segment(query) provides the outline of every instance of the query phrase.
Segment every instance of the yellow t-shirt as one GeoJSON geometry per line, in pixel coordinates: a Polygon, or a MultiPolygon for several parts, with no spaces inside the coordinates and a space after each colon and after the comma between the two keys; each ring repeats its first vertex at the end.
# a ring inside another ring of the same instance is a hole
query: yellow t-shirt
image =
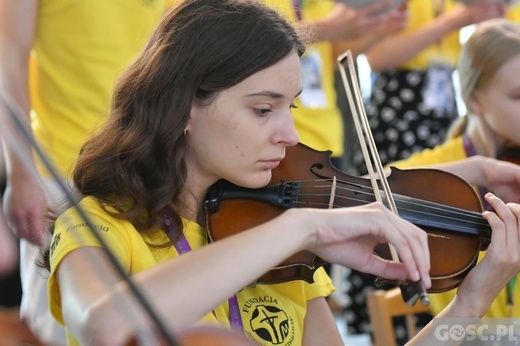
{"type": "MultiPolygon", "coordinates": [[[[256,341],[257,345],[301,345],[307,301],[319,297],[325,297],[334,290],[330,279],[321,267],[314,275],[315,283],[311,284],[298,280],[280,284],[266,285],[258,285],[254,288],[248,287],[236,293],[245,334],[256,341]]],[[[153,245],[162,245],[170,241],[163,231],[156,229],[144,234],[139,233],[129,222],[112,217],[102,209],[96,199],[88,197],[82,200],[80,205],[85,211],[100,234],[110,247],[126,272],[133,275],[179,255],[174,247],[161,248],[153,245]]],[[[60,292],[56,276],[56,268],[67,254],[80,247],[89,246],[100,246],[75,209],[71,208],[58,218],[51,246],[51,272],[48,285],[50,308],[54,317],[63,324],[60,292]]],[[[184,219],[185,234],[190,246],[194,250],[207,244],[206,230],[195,223],[184,219]]],[[[230,327],[228,302],[224,302],[202,319],[201,323],[218,324],[230,327]]],[[[75,340],[68,334],[70,344],[76,344],[75,340]]]]}
{"type": "MultiPolygon", "coordinates": [[[[461,160],[467,157],[463,142],[462,137],[458,137],[447,142],[432,149],[427,149],[422,152],[411,155],[408,159],[396,162],[388,165],[404,169],[416,167],[431,164],[443,163],[461,160]]],[[[520,317],[520,304],[514,304],[511,313],[507,306],[507,291],[504,287],[493,302],[485,316],[487,318],[507,318],[512,317],[516,318],[520,317]]],[[[434,294],[430,294],[432,314],[436,315],[446,307],[456,294],[457,288],[447,292],[434,294]]],[[[520,285],[516,284],[513,289],[513,300],[520,303],[520,285]]],[[[479,257],[479,262],[483,257],[485,252],[480,252],[479,257]]],[[[489,280],[494,280],[491,276],[489,280]]],[[[518,280],[520,275],[517,275],[518,280]]]]}
{"type": "MultiPolygon", "coordinates": [[[[320,151],[329,150],[333,152],[331,157],[341,157],[344,151],[343,134],[343,124],[342,115],[337,104],[337,97],[334,82],[334,60],[332,44],[328,42],[318,42],[307,47],[306,52],[302,58],[302,73],[303,91],[296,101],[297,109],[292,109],[296,127],[300,136],[300,142],[320,151]]],[[[300,1],[303,20],[314,20],[325,17],[333,8],[335,2],[324,0],[308,0],[300,1]]],[[[292,0],[262,0],[267,5],[276,9],[285,16],[293,25],[298,21],[292,0]]]]}
{"type": "MultiPolygon", "coordinates": [[[[457,30],[445,36],[438,42],[429,46],[411,59],[398,68],[405,69],[418,69],[423,70],[427,68],[430,62],[440,62],[455,67],[457,63],[461,48],[459,33],[457,30]]],[[[457,1],[453,0],[444,0],[440,1],[428,0],[408,0],[408,6],[409,16],[408,25],[404,32],[413,32],[435,19],[437,11],[436,4],[443,8],[439,10],[445,12],[451,11],[457,5],[457,1]]],[[[520,4],[507,10],[506,17],[511,20],[516,22],[520,22],[520,4]]]]}
{"type": "Polygon", "coordinates": [[[425,149],[420,152],[412,154],[409,158],[388,164],[388,166],[393,166],[402,169],[408,169],[421,166],[450,162],[465,159],[467,156],[465,151],[462,137],[458,137],[448,141],[431,149],[425,149]]]}
{"type": "MultiPolygon", "coordinates": [[[[30,96],[32,105],[31,122],[35,138],[56,166],[62,176],[69,177],[80,148],[83,142],[108,114],[113,87],[118,76],[138,53],[162,16],[170,0],[137,0],[117,1],[95,0],[82,1],[74,0],[43,0],[38,2],[37,24],[34,45],[29,64],[29,74],[30,96]]],[[[40,171],[46,176],[45,171],[40,164],[40,171]]]]}

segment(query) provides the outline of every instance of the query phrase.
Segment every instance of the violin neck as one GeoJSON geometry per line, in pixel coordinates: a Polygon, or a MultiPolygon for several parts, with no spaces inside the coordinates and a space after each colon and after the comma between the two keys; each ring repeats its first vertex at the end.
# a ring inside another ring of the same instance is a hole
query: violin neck
{"type": "Polygon", "coordinates": [[[419,227],[432,230],[444,231],[464,235],[476,236],[487,240],[491,240],[491,228],[488,222],[484,219],[480,213],[465,210],[436,203],[405,196],[393,194],[399,214],[403,218],[419,227]]]}

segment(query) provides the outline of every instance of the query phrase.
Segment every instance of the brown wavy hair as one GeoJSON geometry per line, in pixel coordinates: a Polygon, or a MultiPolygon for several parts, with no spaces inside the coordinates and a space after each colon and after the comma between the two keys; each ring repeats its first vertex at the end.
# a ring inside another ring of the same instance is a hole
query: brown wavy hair
{"type": "Polygon", "coordinates": [[[163,223],[165,215],[172,217],[182,232],[179,211],[183,205],[179,198],[186,181],[187,170],[185,162],[186,144],[184,135],[193,102],[208,105],[218,92],[235,85],[257,72],[274,64],[296,50],[301,57],[305,49],[303,41],[295,29],[277,12],[255,1],[225,0],[187,0],[168,11],[137,58],[119,79],[113,95],[111,112],[107,121],[83,146],[73,173],[73,181],[81,194],[98,198],[107,211],[107,207],[115,208],[114,216],[129,220],[139,232],[155,227],[164,228],[163,223]]]}

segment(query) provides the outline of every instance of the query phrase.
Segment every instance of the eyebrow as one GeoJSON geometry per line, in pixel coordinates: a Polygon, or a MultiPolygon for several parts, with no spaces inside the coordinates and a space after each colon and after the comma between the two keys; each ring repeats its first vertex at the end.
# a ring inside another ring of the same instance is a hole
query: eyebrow
{"type": "MultiPolygon", "coordinates": [[[[262,91],[260,92],[246,95],[246,97],[269,97],[275,99],[280,99],[284,97],[284,95],[276,92],[270,91],[262,91]]],[[[301,88],[300,90],[295,96],[295,98],[301,94],[302,90],[301,88]]]]}

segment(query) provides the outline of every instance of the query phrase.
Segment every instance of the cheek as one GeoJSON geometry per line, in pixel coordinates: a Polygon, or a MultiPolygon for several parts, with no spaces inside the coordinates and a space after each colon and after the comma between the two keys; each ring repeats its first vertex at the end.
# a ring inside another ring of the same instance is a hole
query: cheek
{"type": "Polygon", "coordinates": [[[251,123],[236,121],[238,122],[230,122],[226,131],[222,139],[224,144],[233,155],[236,155],[237,159],[240,159],[249,157],[257,151],[258,143],[262,135],[258,127],[251,123]]]}
{"type": "Polygon", "coordinates": [[[486,115],[486,116],[491,127],[498,133],[509,138],[511,134],[519,135],[518,134],[520,131],[520,105],[516,103],[509,101],[505,100],[503,103],[495,104],[493,108],[490,108],[486,115]]]}

